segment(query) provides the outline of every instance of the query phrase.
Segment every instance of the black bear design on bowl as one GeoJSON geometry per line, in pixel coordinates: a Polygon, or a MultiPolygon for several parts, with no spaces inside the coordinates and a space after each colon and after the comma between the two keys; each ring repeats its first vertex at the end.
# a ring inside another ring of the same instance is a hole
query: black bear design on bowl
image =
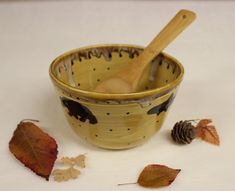
{"type": "Polygon", "coordinates": [[[147,113],[148,114],[155,114],[159,115],[161,112],[165,111],[165,112],[167,111],[169,107],[172,103],[175,97],[173,93],[166,101],[161,104],[150,109],[147,113]]]}
{"type": "MultiPolygon", "coordinates": [[[[88,119],[90,124],[95,124],[98,122],[94,114],[86,107],[78,102],[68,99],[64,97],[60,97],[62,105],[68,109],[68,114],[72,117],[76,117],[74,118],[81,120],[79,121],[84,122],[88,119]]],[[[161,104],[150,109],[147,113],[147,114],[152,115],[150,114],[155,114],[159,115],[160,113],[164,111],[166,112],[173,101],[175,97],[173,93],[166,101],[161,104]]]]}
{"type": "Polygon", "coordinates": [[[78,102],[76,102],[72,100],[68,99],[64,97],[60,97],[62,105],[66,107],[68,110],[68,114],[72,117],[76,117],[74,118],[81,120],[79,121],[84,122],[88,119],[90,124],[96,124],[97,122],[97,120],[93,113],[86,107],[78,102]]]}

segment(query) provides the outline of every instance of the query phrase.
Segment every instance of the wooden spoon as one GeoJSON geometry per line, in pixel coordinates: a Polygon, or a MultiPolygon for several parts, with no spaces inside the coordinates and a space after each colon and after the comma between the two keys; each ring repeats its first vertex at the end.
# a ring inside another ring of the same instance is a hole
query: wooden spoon
{"type": "Polygon", "coordinates": [[[171,42],[188,26],[193,22],[197,15],[193,12],[188,10],[180,10],[174,17],[152,41],[137,58],[132,61],[128,67],[114,75],[113,77],[107,79],[102,82],[96,87],[94,91],[98,92],[107,93],[128,93],[135,92],[140,78],[144,70],[149,63],[171,42]]]}

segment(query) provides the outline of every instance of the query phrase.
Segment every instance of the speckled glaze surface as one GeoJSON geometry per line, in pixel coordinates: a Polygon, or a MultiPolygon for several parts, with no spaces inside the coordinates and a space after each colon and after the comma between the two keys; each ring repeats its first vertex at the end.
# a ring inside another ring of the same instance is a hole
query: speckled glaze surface
{"type": "Polygon", "coordinates": [[[58,92],[65,115],[70,125],[77,134],[85,140],[93,144],[103,148],[114,149],[124,149],[134,147],[143,143],[155,134],[162,125],[169,108],[175,97],[179,85],[183,78],[184,70],[182,65],[174,58],[164,53],[155,58],[149,65],[144,72],[140,80],[137,92],[128,94],[115,94],[99,93],[92,91],[97,85],[101,81],[113,75],[118,71],[125,68],[129,64],[131,60],[136,58],[143,49],[143,47],[132,45],[97,45],[73,50],[58,57],[51,64],[49,73],[53,83],[58,92]]]}

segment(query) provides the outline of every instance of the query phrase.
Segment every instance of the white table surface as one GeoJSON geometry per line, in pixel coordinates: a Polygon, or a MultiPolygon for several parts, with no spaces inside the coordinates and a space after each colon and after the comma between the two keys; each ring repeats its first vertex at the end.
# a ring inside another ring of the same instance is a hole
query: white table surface
{"type": "Polygon", "coordinates": [[[117,183],[134,182],[145,165],[153,163],[164,164],[174,168],[182,168],[180,174],[172,185],[160,190],[173,190],[177,191],[188,190],[194,191],[203,190],[210,191],[235,190],[235,154],[234,150],[235,142],[235,120],[234,116],[235,92],[235,2],[229,1],[214,2],[210,1],[187,2],[165,1],[101,1],[97,2],[85,1],[49,1],[21,2],[0,2],[0,114],[1,118],[0,145],[0,190],[17,191],[30,190],[36,191],[49,190],[65,191],[76,190],[88,191],[93,190],[112,191],[147,190],[137,185],[117,186],[117,183]],[[125,43],[146,45],[177,11],[182,8],[194,10],[198,16],[196,22],[166,49],[169,54],[173,55],[183,63],[186,71],[185,77],[171,110],[161,130],[150,140],[143,145],[130,150],[114,151],[101,149],[84,142],[74,134],[65,120],[61,107],[48,75],[49,65],[54,58],[64,52],[79,47],[102,43],[125,43]],[[80,178],[63,183],[58,183],[52,180],[48,182],[35,175],[18,162],[9,151],[8,143],[18,122],[25,118],[39,119],[41,127],[57,140],[59,148],[59,156],[74,156],[81,153],[86,153],[87,159],[87,168],[83,169],[80,178]],[[190,145],[180,146],[173,144],[169,137],[169,133],[174,123],[182,119],[206,118],[206,116],[213,119],[221,139],[221,146],[217,147],[198,140],[193,141],[190,145]]]}

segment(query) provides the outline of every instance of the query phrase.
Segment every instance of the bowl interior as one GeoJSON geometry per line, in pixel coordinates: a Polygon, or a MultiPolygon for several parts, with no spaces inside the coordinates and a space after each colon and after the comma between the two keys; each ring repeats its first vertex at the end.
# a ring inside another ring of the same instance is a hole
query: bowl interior
{"type": "MultiPolygon", "coordinates": [[[[137,58],[143,49],[140,47],[124,45],[112,45],[108,46],[92,47],[80,49],[72,51],[57,59],[52,72],[55,77],[59,80],[64,83],[75,88],[88,91],[92,91],[96,87],[98,83],[112,76],[119,71],[125,68],[132,60],[137,58]]],[[[143,73],[138,85],[137,92],[140,92],[158,88],[166,85],[177,79],[181,72],[180,68],[176,61],[170,58],[164,54],[161,54],[153,60],[151,64],[149,64],[143,73]]]]}

